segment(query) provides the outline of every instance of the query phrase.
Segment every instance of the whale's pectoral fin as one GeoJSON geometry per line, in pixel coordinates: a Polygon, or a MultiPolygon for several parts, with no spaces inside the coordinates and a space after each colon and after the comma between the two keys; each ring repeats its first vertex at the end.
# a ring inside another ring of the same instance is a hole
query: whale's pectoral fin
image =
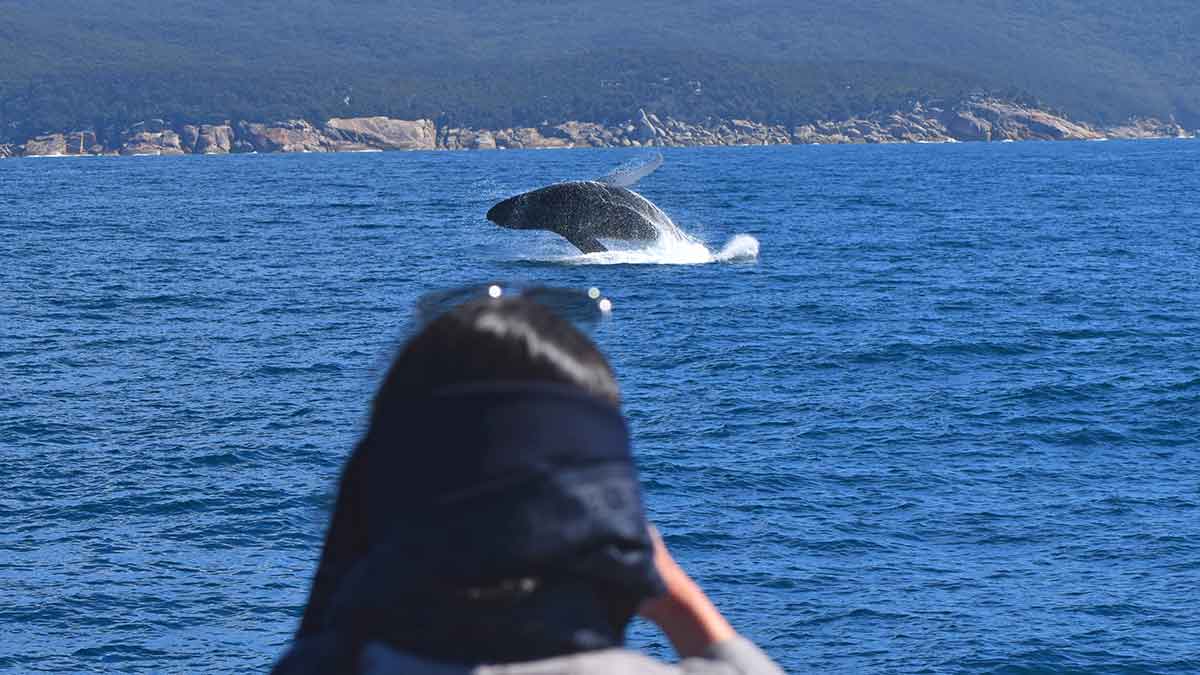
{"type": "Polygon", "coordinates": [[[591,236],[582,234],[575,234],[571,235],[563,234],[565,238],[582,252],[586,254],[607,251],[608,249],[595,238],[591,236]]]}
{"type": "Polygon", "coordinates": [[[655,153],[654,155],[624,163],[609,174],[597,180],[602,183],[618,187],[631,188],[639,181],[653,172],[663,164],[663,157],[661,153],[655,153]]]}

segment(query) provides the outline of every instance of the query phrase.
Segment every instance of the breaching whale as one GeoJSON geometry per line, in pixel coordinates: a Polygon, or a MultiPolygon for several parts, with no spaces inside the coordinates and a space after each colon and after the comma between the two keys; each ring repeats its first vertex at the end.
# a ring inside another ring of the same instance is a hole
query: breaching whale
{"type": "Polygon", "coordinates": [[[658,167],[662,162],[661,155],[647,164],[615,173],[603,179],[591,181],[575,181],[559,183],[514,196],[496,204],[486,214],[487,219],[500,226],[513,229],[538,229],[552,231],[562,236],[584,253],[602,252],[608,250],[598,239],[610,239],[636,241],[656,241],[664,232],[675,232],[677,228],[666,214],[649,200],[628,187],[658,167]]]}

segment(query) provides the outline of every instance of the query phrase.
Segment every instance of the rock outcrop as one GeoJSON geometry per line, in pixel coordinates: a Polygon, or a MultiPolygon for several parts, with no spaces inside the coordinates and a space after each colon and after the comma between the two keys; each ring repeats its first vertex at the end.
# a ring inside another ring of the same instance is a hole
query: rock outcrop
{"type": "Polygon", "coordinates": [[[989,97],[973,97],[949,107],[917,103],[905,110],[834,121],[823,121],[789,127],[743,119],[709,119],[699,122],[688,122],[641,111],[631,120],[616,124],[570,121],[559,124],[491,130],[437,125],[430,119],[401,120],[385,117],[333,118],[320,125],[299,119],[270,123],[242,121],[174,127],[161,119],[139,123],[102,143],[92,131],[44,134],[27,140],[23,145],[0,145],[0,158],[23,155],[119,154],[134,155],[223,154],[234,152],[332,152],[378,150],[509,149],[592,147],[647,147],[760,145],[771,144],[844,144],[933,143],[977,141],[1134,139],[1194,137],[1174,121],[1137,120],[1102,130],[1035,107],[989,97]]]}
{"type": "Polygon", "coordinates": [[[963,141],[992,141],[992,124],[988,121],[977,116],[971,111],[964,110],[962,111],[947,111],[938,119],[944,126],[949,137],[963,141]]]}
{"type": "Polygon", "coordinates": [[[457,150],[496,149],[497,147],[494,135],[491,131],[452,127],[441,130],[438,135],[437,147],[442,149],[457,150]]]}
{"type": "Polygon", "coordinates": [[[1107,137],[1114,139],[1133,140],[1182,138],[1194,138],[1195,134],[1189,132],[1179,124],[1174,121],[1163,122],[1154,118],[1139,120],[1132,120],[1124,124],[1108,128],[1105,131],[1107,137]]]}
{"type": "Polygon", "coordinates": [[[497,148],[535,148],[539,149],[554,148],[564,148],[573,146],[570,139],[558,134],[554,127],[523,127],[522,128],[506,129],[497,132],[493,135],[497,148]]]}
{"type": "Polygon", "coordinates": [[[185,153],[180,134],[173,129],[163,120],[156,119],[137,124],[122,132],[120,145],[118,152],[122,155],[181,155],[185,153]]]}
{"type": "Polygon", "coordinates": [[[659,129],[655,122],[657,118],[652,122],[651,116],[647,115],[644,110],[639,109],[636,124],[635,138],[643,145],[648,145],[653,143],[660,135],[659,129]]]}
{"type": "Polygon", "coordinates": [[[179,131],[183,148],[190,154],[227,154],[233,151],[235,143],[235,136],[233,128],[229,123],[219,125],[186,125],[179,131]]]}
{"type": "Polygon", "coordinates": [[[59,133],[43,135],[31,138],[26,141],[24,145],[22,154],[26,156],[61,156],[66,155],[66,145],[65,134],[59,133]]]}
{"type": "Polygon", "coordinates": [[[323,128],[327,145],[334,147],[340,144],[347,144],[367,149],[390,150],[434,150],[437,146],[437,132],[433,121],[426,119],[413,121],[393,119],[385,117],[370,117],[366,118],[334,118],[327,121],[323,128]]]}
{"type": "Polygon", "coordinates": [[[1086,124],[1075,123],[1063,117],[1046,111],[1015,103],[991,98],[980,98],[966,101],[942,118],[951,120],[945,126],[953,134],[961,128],[973,127],[986,138],[965,134],[958,140],[1092,140],[1105,137],[1102,133],[1086,124]],[[954,120],[962,120],[961,124],[954,120]]]}
{"type": "Polygon", "coordinates": [[[792,130],[792,143],[929,143],[1019,140],[1090,140],[1104,137],[1103,133],[1086,124],[1081,124],[1039,109],[990,98],[975,98],[948,109],[917,104],[910,110],[872,117],[799,126],[792,130]]]}
{"type": "Polygon", "coordinates": [[[492,130],[480,130],[468,128],[446,128],[439,133],[437,148],[442,149],[540,149],[582,147],[617,147],[643,144],[641,140],[637,140],[637,128],[631,124],[612,126],[589,122],[568,121],[557,125],[544,125],[536,127],[521,127],[492,130]]]}
{"type": "MultiPolygon", "coordinates": [[[[787,128],[781,125],[773,125],[758,123],[743,119],[723,120],[708,120],[699,124],[690,124],[668,118],[655,124],[657,132],[655,144],[660,146],[755,145],[785,144],[791,142],[791,134],[787,128]]],[[[658,118],[652,118],[650,122],[655,122],[658,118]]]]}
{"type": "Polygon", "coordinates": [[[96,132],[89,130],[71,132],[66,135],[67,150],[68,154],[79,155],[89,154],[94,155],[104,154],[106,150],[105,146],[99,142],[96,132]]]}
{"type": "Polygon", "coordinates": [[[239,141],[257,152],[324,152],[382,150],[431,150],[437,148],[437,131],[433,121],[426,119],[412,121],[378,117],[363,118],[332,118],[319,128],[306,120],[289,120],[272,124],[241,122],[237,128],[237,140],[230,143],[231,149],[237,151],[239,141]]]}
{"type": "Polygon", "coordinates": [[[89,130],[64,133],[57,133],[41,135],[27,140],[20,153],[26,156],[63,156],[97,154],[104,154],[105,148],[97,140],[95,132],[89,130]]]}
{"type": "Polygon", "coordinates": [[[600,124],[574,121],[569,121],[553,127],[561,137],[567,138],[574,147],[608,147],[612,145],[615,138],[613,131],[600,124]]]}
{"type": "Polygon", "coordinates": [[[315,126],[304,120],[289,120],[272,124],[241,122],[238,127],[239,139],[249,145],[254,151],[266,153],[277,152],[327,152],[324,137],[315,126]]]}

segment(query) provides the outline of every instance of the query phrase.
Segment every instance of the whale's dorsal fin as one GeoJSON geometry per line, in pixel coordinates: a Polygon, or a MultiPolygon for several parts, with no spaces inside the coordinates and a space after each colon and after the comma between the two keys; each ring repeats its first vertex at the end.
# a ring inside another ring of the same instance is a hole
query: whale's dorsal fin
{"type": "Polygon", "coordinates": [[[662,165],[664,159],[661,153],[655,153],[652,157],[638,159],[622,164],[606,176],[597,181],[617,187],[630,188],[643,178],[649,175],[662,165]]]}

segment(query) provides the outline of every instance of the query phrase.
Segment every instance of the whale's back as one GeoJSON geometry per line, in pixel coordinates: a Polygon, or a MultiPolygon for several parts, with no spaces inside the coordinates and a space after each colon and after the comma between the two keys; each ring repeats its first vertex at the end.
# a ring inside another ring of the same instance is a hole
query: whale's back
{"type": "Polygon", "coordinates": [[[486,218],[501,226],[514,229],[543,229],[559,233],[585,252],[606,250],[596,239],[655,241],[665,229],[675,227],[669,218],[653,203],[629,189],[596,181],[574,181],[555,184],[515,196],[498,203],[489,210],[486,218]]]}

